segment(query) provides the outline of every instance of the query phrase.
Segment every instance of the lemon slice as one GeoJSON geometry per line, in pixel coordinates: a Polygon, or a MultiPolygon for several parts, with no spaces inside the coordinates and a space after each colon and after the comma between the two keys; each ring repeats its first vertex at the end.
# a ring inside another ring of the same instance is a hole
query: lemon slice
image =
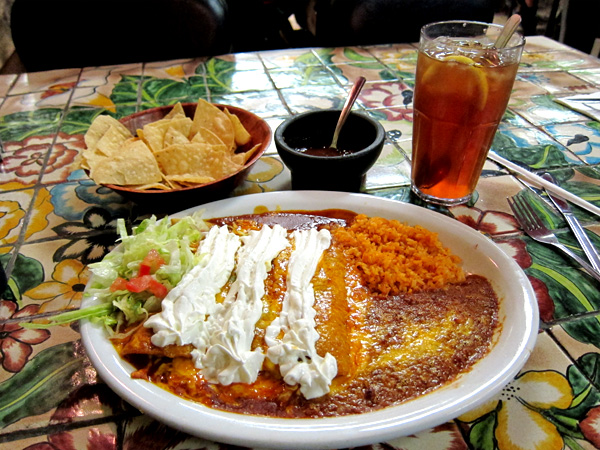
{"type": "Polygon", "coordinates": [[[435,62],[431,65],[423,75],[422,82],[428,85],[435,84],[439,86],[441,91],[454,92],[464,92],[464,95],[472,98],[476,103],[478,110],[483,110],[487,102],[489,89],[488,82],[484,69],[476,64],[471,58],[461,55],[449,55],[441,59],[445,62],[456,63],[458,64],[442,64],[435,62]]]}
{"type": "Polygon", "coordinates": [[[453,61],[469,65],[475,65],[475,61],[470,58],[463,55],[449,55],[442,58],[443,61],[453,61]]]}

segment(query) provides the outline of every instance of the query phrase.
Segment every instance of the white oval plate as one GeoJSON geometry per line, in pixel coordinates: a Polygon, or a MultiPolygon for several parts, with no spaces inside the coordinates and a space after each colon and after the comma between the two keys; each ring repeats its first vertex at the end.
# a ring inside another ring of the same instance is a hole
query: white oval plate
{"type": "MultiPolygon", "coordinates": [[[[526,276],[517,264],[487,237],[459,222],[443,215],[417,206],[363,194],[309,191],[287,191],[242,196],[210,203],[176,214],[182,216],[198,209],[205,209],[205,218],[254,213],[256,207],[265,207],[269,210],[317,210],[335,208],[398,220],[411,225],[419,224],[438,234],[442,242],[461,258],[466,271],[482,275],[490,280],[500,300],[500,331],[490,352],[471,369],[451,383],[430,393],[396,406],[358,415],[313,419],[283,419],[237,414],[215,410],[178,397],[146,381],[130,378],[133,367],[119,357],[102,328],[83,320],[81,328],[82,339],[89,356],[102,379],[124,399],[145,413],[174,428],[203,438],[245,447],[317,449],[354,447],[385,441],[427,429],[455,418],[494,396],[516,376],[533,349],[538,331],[538,309],[533,290],[526,276]]],[[[82,306],[94,304],[94,299],[86,299],[82,306]]]]}

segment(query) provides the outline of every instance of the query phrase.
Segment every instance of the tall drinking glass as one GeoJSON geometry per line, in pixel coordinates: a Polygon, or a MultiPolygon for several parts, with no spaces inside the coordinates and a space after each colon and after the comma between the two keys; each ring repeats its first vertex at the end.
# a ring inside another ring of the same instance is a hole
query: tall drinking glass
{"type": "Polygon", "coordinates": [[[412,151],[412,191],[426,201],[446,205],[465,203],[471,198],[499,123],[507,106],[525,41],[521,34],[515,33],[503,49],[495,49],[494,42],[503,28],[499,25],[466,21],[449,21],[425,25],[421,30],[414,95],[414,121],[412,151]]]}

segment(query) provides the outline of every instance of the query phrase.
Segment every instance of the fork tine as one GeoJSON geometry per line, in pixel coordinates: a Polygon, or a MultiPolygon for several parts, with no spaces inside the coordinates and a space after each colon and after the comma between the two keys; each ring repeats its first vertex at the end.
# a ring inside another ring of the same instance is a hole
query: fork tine
{"type": "Polygon", "coordinates": [[[521,227],[522,228],[524,229],[527,221],[522,210],[520,203],[518,204],[516,201],[518,197],[515,196],[507,198],[509,205],[521,227]]]}
{"type": "Polygon", "coordinates": [[[528,225],[538,228],[544,228],[545,226],[531,205],[525,200],[519,197],[514,196],[513,199],[518,210],[520,211],[521,215],[528,225]]]}

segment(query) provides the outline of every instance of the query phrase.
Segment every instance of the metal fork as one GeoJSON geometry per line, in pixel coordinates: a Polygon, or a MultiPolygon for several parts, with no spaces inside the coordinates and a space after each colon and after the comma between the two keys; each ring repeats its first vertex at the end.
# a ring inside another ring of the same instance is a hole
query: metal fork
{"type": "Polygon", "coordinates": [[[557,238],[544,224],[529,203],[525,200],[517,196],[507,199],[507,200],[517,220],[525,232],[533,239],[539,242],[555,246],[573,259],[590,275],[600,282],[600,273],[596,271],[593,267],[563,244],[559,242],[557,238]]]}

